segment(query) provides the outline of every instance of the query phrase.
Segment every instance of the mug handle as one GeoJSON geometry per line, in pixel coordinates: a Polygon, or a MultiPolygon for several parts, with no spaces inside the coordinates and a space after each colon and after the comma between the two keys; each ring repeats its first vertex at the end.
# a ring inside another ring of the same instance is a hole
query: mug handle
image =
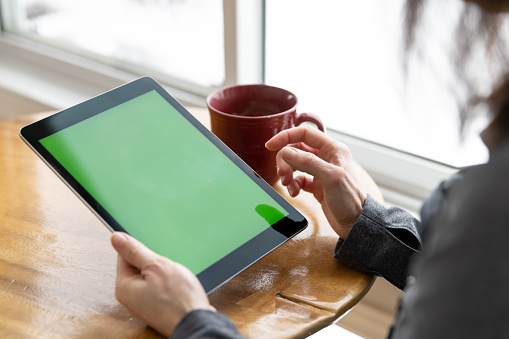
{"type": "Polygon", "coordinates": [[[297,115],[295,122],[295,126],[297,126],[305,122],[310,122],[316,125],[319,130],[323,132],[325,131],[324,126],[320,118],[316,115],[312,113],[301,113],[297,115]]]}

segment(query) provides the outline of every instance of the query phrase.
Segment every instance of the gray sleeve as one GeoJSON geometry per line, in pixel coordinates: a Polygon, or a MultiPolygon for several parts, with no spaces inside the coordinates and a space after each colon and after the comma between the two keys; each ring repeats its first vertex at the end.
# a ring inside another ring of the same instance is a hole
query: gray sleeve
{"type": "Polygon", "coordinates": [[[238,331],[234,324],[225,316],[217,312],[206,310],[196,310],[189,313],[180,321],[170,339],[199,339],[239,339],[243,338],[238,331]]]}
{"type": "Polygon", "coordinates": [[[368,195],[361,214],[346,239],[339,239],[334,252],[334,257],[358,271],[382,277],[400,289],[404,287],[407,276],[408,266],[414,254],[418,253],[421,246],[421,239],[417,230],[420,222],[407,212],[397,207],[386,208],[372,197],[368,195]]]}
{"type": "Polygon", "coordinates": [[[393,338],[509,338],[509,295],[507,291],[509,284],[509,270],[506,265],[509,260],[509,205],[507,201],[507,195],[509,191],[509,155],[504,165],[494,163],[467,174],[449,193],[440,212],[435,219],[426,240],[425,249],[416,262],[412,270],[415,275],[415,282],[408,286],[401,302],[401,310],[393,334],[393,338]]]}

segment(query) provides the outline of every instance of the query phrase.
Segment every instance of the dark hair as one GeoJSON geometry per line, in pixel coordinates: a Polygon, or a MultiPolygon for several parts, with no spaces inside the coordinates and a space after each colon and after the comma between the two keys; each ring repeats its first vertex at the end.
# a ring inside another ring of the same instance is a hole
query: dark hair
{"type": "MultiPolygon", "coordinates": [[[[505,38],[501,33],[505,14],[501,10],[509,1],[505,0],[478,0],[476,4],[465,4],[456,27],[455,38],[456,44],[452,50],[451,58],[456,76],[460,80],[463,87],[463,96],[457,96],[458,105],[462,126],[481,108],[487,108],[497,125],[497,129],[502,128],[501,132],[509,137],[509,47],[506,43],[505,38]],[[489,93],[483,92],[479,87],[478,79],[469,70],[474,62],[476,67],[478,61],[474,55],[476,48],[479,44],[487,52],[488,62],[480,67],[485,66],[487,72],[491,72],[494,77],[489,93]]],[[[418,42],[416,37],[425,9],[426,0],[407,0],[405,7],[405,34],[404,38],[405,58],[405,63],[408,63],[408,59],[418,42]]]]}

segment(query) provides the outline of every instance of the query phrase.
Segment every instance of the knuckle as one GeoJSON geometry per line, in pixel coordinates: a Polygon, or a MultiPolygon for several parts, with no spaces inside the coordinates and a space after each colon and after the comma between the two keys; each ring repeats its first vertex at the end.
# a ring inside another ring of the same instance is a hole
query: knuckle
{"type": "Polygon", "coordinates": [[[166,263],[163,257],[154,257],[147,260],[144,265],[144,269],[147,271],[150,271],[157,274],[161,274],[165,272],[165,265],[166,263]]]}
{"type": "Polygon", "coordinates": [[[314,128],[308,125],[299,125],[301,126],[297,127],[301,129],[305,132],[312,131],[314,128]]]}
{"type": "Polygon", "coordinates": [[[306,152],[302,152],[302,158],[301,156],[302,163],[304,166],[309,167],[313,167],[317,164],[318,160],[316,156],[313,154],[306,152]]]}
{"type": "Polygon", "coordinates": [[[135,260],[139,257],[140,257],[141,248],[138,246],[135,246],[131,247],[126,251],[125,256],[126,261],[131,263],[136,261],[135,260]]]}
{"type": "Polygon", "coordinates": [[[352,156],[351,151],[348,146],[347,146],[343,144],[342,145],[341,151],[344,156],[344,157],[349,158],[353,157],[352,156]]]}
{"type": "Polygon", "coordinates": [[[335,148],[333,153],[334,155],[331,159],[331,163],[336,164],[334,165],[342,166],[351,161],[353,158],[352,154],[349,148],[349,147],[344,144],[338,142],[334,147],[335,148]]]}
{"type": "Polygon", "coordinates": [[[337,166],[329,166],[327,169],[327,174],[325,175],[325,179],[328,183],[328,185],[335,187],[344,186],[345,181],[348,180],[348,174],[346,170],[341,167],[337,166]]]}
{"type": "Polygon", "coordinates": [[[348,146],[345,144],[341,142],[338,141],[335,143],[336,151],[344,157],[351,157],[351,152],[348,146]]]}

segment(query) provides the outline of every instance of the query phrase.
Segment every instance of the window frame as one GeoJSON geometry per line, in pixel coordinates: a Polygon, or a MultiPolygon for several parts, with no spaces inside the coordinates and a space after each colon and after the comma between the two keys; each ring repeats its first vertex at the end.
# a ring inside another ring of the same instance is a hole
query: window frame
{"type": "MultiPolygon", "coordinates": [[[[143,75],[131,70],[123,70],[64,51],[1,30],[0,37],[0,72],[9,75],[0,78],[0,87],[56,109],[63,109],[143,75]]],[[[398,205],[417,214],[423,199],[427,197],[438,183],[459,169],[406,153],[328,129],[328,134],[349,146],[355,158],[375,180],[384,193],[387,203],[398,205]]],[[[264,19],[265,0],[223,0],[225,39],[225,79],[224,86],[240,83],[264,83],[264,19]],[[248,25],[254,25],[256,29],[249,29],[248,25]]],[[[204,107],[206,95],[214,89],[182,82],[182,81],[164,77],[157,79],[180,101],[184,104],[204,107]]],[[[1,15],[5,13],[0,5],[0,28],[4,19],[1,15]]]]}

